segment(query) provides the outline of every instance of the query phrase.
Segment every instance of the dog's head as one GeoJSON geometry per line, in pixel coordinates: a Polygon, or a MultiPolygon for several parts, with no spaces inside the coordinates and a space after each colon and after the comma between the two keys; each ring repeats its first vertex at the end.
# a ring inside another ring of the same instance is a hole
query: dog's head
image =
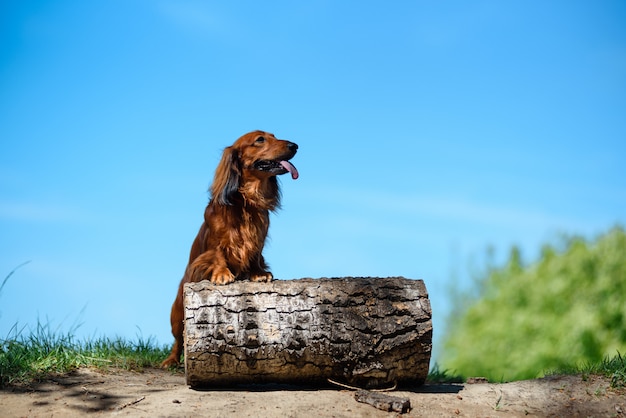
{"type": "Polygon", "coordinates": [[[294,180],[300,175],[294,165],[289,161],[297,153],[298,145],[290,141],[277,139],[273,134],[261,131],[253,131],[242,136],[231,146],[226,148],[216,171],[211,191],[213,198],[221,205],[232,205],[244,182],[251,183],[247,186],[260,190],[268,190],[278,200],[278,188],[276,176],[289,172],[294,180]]]}

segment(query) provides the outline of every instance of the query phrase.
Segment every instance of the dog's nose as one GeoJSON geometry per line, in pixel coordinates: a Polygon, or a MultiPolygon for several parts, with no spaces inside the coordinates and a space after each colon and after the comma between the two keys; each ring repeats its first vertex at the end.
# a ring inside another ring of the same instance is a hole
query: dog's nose
{"type": "Polygon", "coordinates": [[[292,142],[288,142],[287,146],[290,151],[295,152],[298,150],[298,146],[297,144],[292,142]]]}

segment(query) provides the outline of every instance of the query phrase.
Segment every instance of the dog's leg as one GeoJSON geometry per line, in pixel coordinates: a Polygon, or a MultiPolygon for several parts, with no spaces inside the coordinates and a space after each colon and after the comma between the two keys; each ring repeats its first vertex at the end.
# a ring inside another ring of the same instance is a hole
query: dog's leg
{"type": "Polygon", "coordinates": [[[273,274],[267,269],[269,268],[265,262],[265,261],[261,253],[254,257],[251,264],[250,273],[250,280],[257,282],[269,282],[273,280],[273,274]]]}
{"type": "Polygon", "coordinates": [[[184,312],[182,291],[185,281],[183,280],[180,284],[177,296],[172,307],[170,319],[171,319],[171,323],[172,333],[175,339],[170,355],[162,362],[161,367],[166,368],[180,365],[180,359],[183,349],[183,335],[184,325],[183,320],[184,312]]]}
{"type": "Polygon", "coordinates": [[[229,269],[227,266],[226,260],[221,252],[214,250],[210,250],[197,257],[190,266],[190,277],[192,282],[196,282],[204,280],[209,280],[213,283],[222,285],[234,282],[236,277],[229,269]]]}

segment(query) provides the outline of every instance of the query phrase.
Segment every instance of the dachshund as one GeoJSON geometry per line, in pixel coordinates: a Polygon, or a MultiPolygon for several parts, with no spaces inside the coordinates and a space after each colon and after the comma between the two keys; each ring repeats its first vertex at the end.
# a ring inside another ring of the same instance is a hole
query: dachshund
{"type": "Polygon", "coordinates": [[[233,282],[237,279],[259,282],[268,282],[274,279],[263,257],[262,253],[269,226],[269,212],[280,208],[280,193],[277,176],[289,172],[294,180],[299,176],[297,169],[289,161],[297,153],[298,145],[290,141],[277,139],[273,134],[261,131],[253,131],[242,136],[232,145],[224,150],[210,189],[211,197],[204,213],[204,221],[191,247],[189,262],[180,284],[171,312],[171,328],[175,340],[170,355],[162,362],[162,367],[178,366],[183,349],[183,320],[184,316],[183,297],[184,284],[208,279],[215,284],[223,285],[233,282]]]}

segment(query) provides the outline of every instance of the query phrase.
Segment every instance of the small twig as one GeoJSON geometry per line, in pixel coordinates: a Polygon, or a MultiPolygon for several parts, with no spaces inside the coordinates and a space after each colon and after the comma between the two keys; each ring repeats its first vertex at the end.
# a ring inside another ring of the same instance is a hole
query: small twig
{"type": "Polygon", "coordinates": [[[354,395],[356,401],[368,404],[378,409],[389,412],[397,412],[401,414],[408,412],[411,408],[410,402],[409,398],[403,397],[392,396],[380,393],[377,393],[365,390],[358,390],[354,395]]]}
{"type": "Polygon", "coordinates": [[[120,410],[126,408],[126,407],[134,405],[144,400],[145,398],[145,396],[143,396],[133,401],[127,403],[123,405],[118,408],[120,410]]]}
{"type": "Polygon", "coordinates": [[[394,391],[397,387],[397,382],[394,382],[393,386],[389,388],[377,389],[367,389],[359,387],[349,385],[335,381],[327,377],[327,381],[332,384],[348,389],[353,390],[367,390],[373,392],[385,392],[394,391]]]}

